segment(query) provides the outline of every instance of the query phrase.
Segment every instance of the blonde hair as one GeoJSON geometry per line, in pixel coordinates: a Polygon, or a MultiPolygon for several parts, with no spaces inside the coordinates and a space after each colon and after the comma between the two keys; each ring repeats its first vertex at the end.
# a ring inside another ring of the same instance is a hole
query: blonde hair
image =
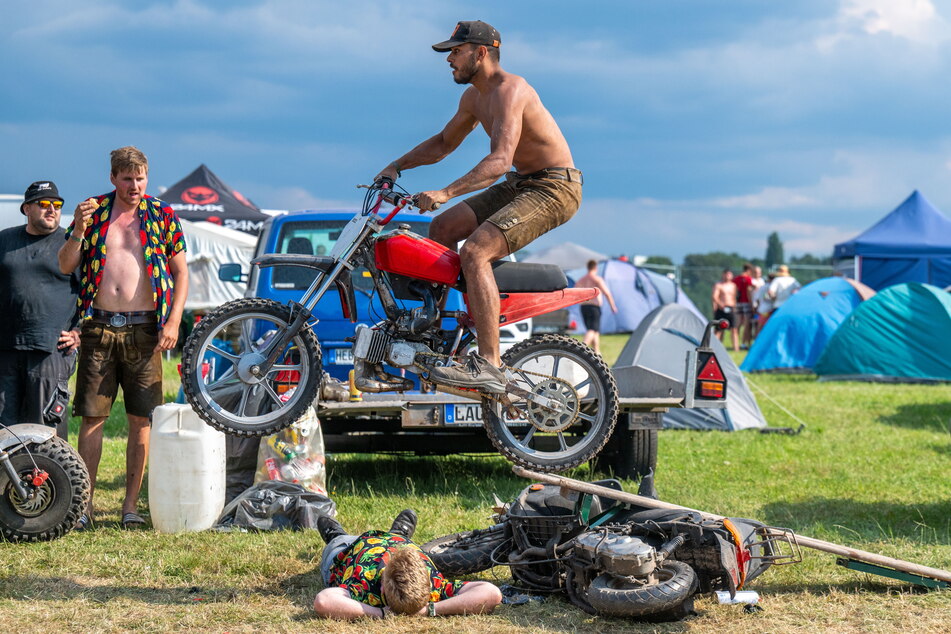
{"type": "Polygon", "coordinates": [[[382,573],[382,584],[385,602],[395,613],[412,615],[420,611],[429,601],[431,593],[431,583],[430,572],[419,550],[403,546],[391,553],[389,560],[382,573]]]}
{"type": "Polygon", "coordinates": [[[133,146],[125,146],[112,151],[111,154],[111,174],[115,176],[124,171],[134,172],[142,171],[148,175],[148,162],[147,158],[142,151],[133,146]]]}

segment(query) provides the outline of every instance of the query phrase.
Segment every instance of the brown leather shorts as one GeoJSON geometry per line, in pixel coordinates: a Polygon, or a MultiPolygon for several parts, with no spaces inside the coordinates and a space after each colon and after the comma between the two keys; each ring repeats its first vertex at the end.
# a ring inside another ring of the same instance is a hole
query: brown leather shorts
{"type": "Polygon", "coordinates": [[[158,340],[158,328],[156,323],[139,324],[117,327],[87,320],[82,327],[73,415],[91,417],[108,417],[121,384],[127,414],[144,417],[149,416],[152,410],[163,403],[162,368],[161,353],[155,350],[158,340]]]}
{"type": "Polygon", "coordinates": [[[540,236],[569,220],[579,209],[582,197],[582,185],[581,172],[572,168],[551,168],[527,175],[509,172],[504,181],[494,185],[465,201],[475,214],[479,224],[490,222],[503,232],[511,254],[526,246],[540,236]]]}

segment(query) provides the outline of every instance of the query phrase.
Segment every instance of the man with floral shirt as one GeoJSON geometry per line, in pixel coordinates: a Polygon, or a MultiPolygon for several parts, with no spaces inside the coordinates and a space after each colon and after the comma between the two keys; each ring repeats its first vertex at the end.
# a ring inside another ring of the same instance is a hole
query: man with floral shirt
{"type": "MultiPolygon", "coordinates": [[[[65,242],[58,253],[61,271],[80,270],[81,283],[77,309],[83,325],[73,414],[82,417],[78,449],[87,466],[94,487],[102,449],[103,428],[121,384],[129,426],[126,462],[126,494],[122,509],[122,527],[141,527],[145,522],[136,510],[148,453],[150,411],[163,402],[161,352],[175,347],[188,287],[188,275],[184,257],[185,243],[178,218],[167,205],[145,193],[148,182],[148,163],[144,153],[130,145],[111,152],[111,179],[115,191],[88,199],[78,205],[65,242]]],[[[92,518],[92,495],[90,505],[78,528],[84,528],[92,518]]]]}
{"type": "Polygon", "coordinates": [[[384,619],[393,614],[427,616],[489,613],[501,602],[501,594],[497,587],[487,582],[455,582],[446,580],[432,562],[411,540],[417,521],[416,513],[407,508],[398,515],[389,531],[370,530],[359,536],[348,535],[337,521],[327,516],[318,518],[318,530],[327,544],[322,555],[320,567],[325,588],[315,596],[314,609],[321,616],[340,619],[354,619],[364,617],[384,619]]]}

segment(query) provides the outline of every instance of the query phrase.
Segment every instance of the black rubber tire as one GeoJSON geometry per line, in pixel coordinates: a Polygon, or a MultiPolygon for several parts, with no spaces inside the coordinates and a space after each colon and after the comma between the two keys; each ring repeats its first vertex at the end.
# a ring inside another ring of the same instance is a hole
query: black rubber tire
{"type": "MultiPolygon", "coordinates": [[[[555,353],[581,367],[599,385],[594,388],[603,390],[603,398],[596,408],[594,423],[575,444],[558,451],[545,451],[524,445],[501,420],[493,408],[494,400],[483,398],[484,424],[488,437],[501,454],[513,462],[523,467],[543,472],[560,472],[575,467],[592,459],[600,452],[611,436],[618,414],[618,392],[614,377],[602,358],[581,342],[566,335],[547,334],[533,337],[514,346],[501,357],[505,365],[517,367],[534,356],[541,357],[555,353]]],[[[562,441],[568,434],[561,434],[562,441]]]]}
{"type": "Polygon", "coordinates": [[[677,614],[675,610],[694,594],[698,586],[697,573],[687,564],[674,560],[667,560],[660,565],[655,573],[662,579],[658,584],[644,586],[632,584],[624,578],[608,573],[601,574],[592,581],[587,592],[587,600],[599,614],[610,616],[635,617],[646,616],[667,612],[677,614]]]}
{"type": "Polygon", "coordinates": [[[507,552],[502,553],[500,547],[510,539],[505,524],[497,524],[488,528],[456,533],[437,538],[424,544],[421,548],[430,558],[437,569],[443,574],[454,575],[470,574],[486,570],[504,562],[507,552]]]}
{"type": "MultiPolygon", "coordinates": [[[[232,412],[228,408],[233,406],[246,411],[249,403],[240,401],[254,391],[253,384],[244,381],[234,373],[227,375],[237,367],[233,361],[231,368],[210,385],[204,383],[201,373],[201,366],[209,345],[223,330],[242,319],[258,318],[270,321],[277,328],[286,328],[292,319],[290,306],[259,298],[243,298],[226,303],[204,317],[186,340],[182,355],[182,386],[187,401],[206,423],[220,431],[238,436],[266,436],[285,428],[299,420],[318,398],[322,374],[320,345],[312,329],[308,327],[302,329],[291,342],[300,356],[300,381],[292,397],[278,408],[274,407],[273,397],[263,390],[251,397],[257,401],[251,406],[257,412],[250,416],[232,412]],[[218,395],[212,394],[212,388],[218,389],[218,395]]],[[[256,350],[253,343],[247,340],[238,356],[253,354],[256,350]]]]}
{"type": "Polygon", "coordinates": [[[32,474],[35,462],[38,468],[48,473],[49,477],[39,489],[39,496],[25,505],[18,499],[5,468],[0,470],[0,534],[8,541],[45,541],[59,538],[73,529],[88,505],[90,494],[90,478],[84,462],[76,451],[64,439],[54,437],[42,443],[27,445],[32,457],[22,448],[11,454],[10,459],[18,474],[32,474]]]}
{"type": "Polygon", "coordinates": [[[652,472],[656,473],[658,454],[658,429],[626,429],[620,419],[611,439],[605,448],[597,458],[596,469],[605,473],[610,472],[619,478],[637,480],[652,472]]]}

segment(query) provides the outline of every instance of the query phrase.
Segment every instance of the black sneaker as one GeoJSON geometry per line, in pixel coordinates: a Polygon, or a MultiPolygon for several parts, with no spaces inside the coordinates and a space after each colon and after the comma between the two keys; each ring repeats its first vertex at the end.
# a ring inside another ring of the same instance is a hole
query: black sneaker
{"type": "Polygon", "coordinates": [[[469,355],[465,363],[449,367],[437,367],[432,369],[429,374],[430,380],[435,383],[453,387],[472,388],[487,392],[504,393],[507,380],[503,371],[489,362],[473,350],[469,355]]]}
{"type": "Polygon", "coordinates": [[[341,524],[335,519],[327,515],[320,515],[317,520],[317,529],[321,537],[325,543],[329,543],[333,539],[341,535],[345,535],[346,533],[341,524]]]}
{"type": "Polygon", "coordinates": [[[389,530],[390,533],[402,536],[408,540],[411,539],[415,531],[418,519],[417,514],[411,509],[405,509],[398,514],[394,520],[389,530]]]}

